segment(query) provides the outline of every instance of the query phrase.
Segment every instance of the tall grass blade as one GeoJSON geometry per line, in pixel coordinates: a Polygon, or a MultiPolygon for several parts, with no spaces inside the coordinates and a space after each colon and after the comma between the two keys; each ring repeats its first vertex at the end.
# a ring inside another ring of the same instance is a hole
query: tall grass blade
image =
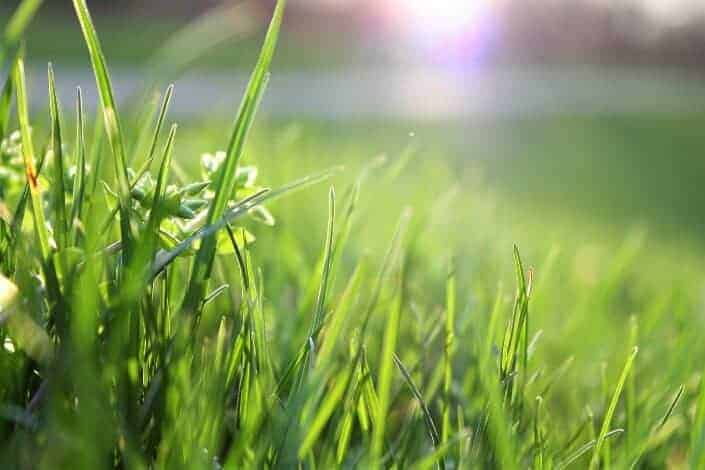
{"type": "Polygon", "coordinates": [[[57,247],[59,251],[67,246],[69,232],[66,213],[65,188],[66,187],[64,179],[65,172],[64,163],[62,134],[60,118],[60,109],[56,91],[55,78],[53,68],[50,62],[48,69],[48,76],[49,98],[51,125],[51,150],[53,157],[53,178],[52,185],[54,205],[56,212],[54,231],[56,239],[57,247]]]}
{"type": "Polygon", "coordinates": [[[103,114],[101,109],[97,110],[98,115],[93,122],[94,127],[89,146],[86,147],[91,149],[87,154],[87,167],[91,170],[86,176],[86,189],[87,203],[92,204],[94,200],[98,195],[97,189],[103,173],[103,164],[104,156],[107,152],[104,151],[104,120],[99,117],[103,114]]]}
{"type": "Polygon", "coordinates": [[[658,435],[670,418],[681,399],[685,390],[685,386],[681,385],[675,395],[670,402],[668,407],[664,415],[652,429],[647,438],[643,439],[640,446],[636,452],[636,456],[630,466],[631,470],[637,467],[643,456],[648,449],[652,439],[658,435]]]}
{"type": "MultiPolygon", "coordinates": [[[[157,146],[165,118],[173,95],[174,86],[173,84],[168,87],[163,99],[151,140],[150,148],[148,152],[145,160],[135,174],[130,184],[130,191],[133,190],[145,174],[149,171],[150,167],[154,160],[157,146]]],[[[120,209],[119,205],[113,209],[103,225],[103,232],[106,232],[110,227],[120,209]]]]}
{"type": "MultiPolygon", "coordinates": [[[[366,170],[365,168],[355,181],[346,191],[345,196],[348,200],[348,204],[342,212],[343,216],[341,221],[340,226],[334,239],[331,260],[331,273],[337,272],[336,267],[340,259],[340,253],[344,249],[352,227],[355,217],[356,207],[359,197],[361,181],[366,170]]],[[[311,282],[301,303],[301,312],[305,313],[314,308],[316,300],[325,263],[325,251],[317,262],[315,274],[311,277],[319,282],[311,282]]],[[[331,281],[331,289],[334,284],[335,276],[331,281]]]]}
{"type": "MultiPolygon", "coordinates": [[[[410,373],[398,356],[394,352],[393,357],[394,362],[401,373],[405,382],[417,401],[422,412],[433,447],[438,448],[441,442],[441,438],[431,412],[421,392],[413,380],[410,373]]],[[[443,460],[441,457],[441,467],[444,467],[443,460]]]]}
{"type": "Polygon", "coordinates": [[[77,87],[76,114],[76,142],[75,146],[76,160],[75,158],[76,172],[73,184],[72,206],[70,222],[72,235],[71,240],[74,245],[78,244],[86,184],[86,155],[85,132],[85,122],[82,91],[77,87]]]}
{"type": "Polygon", "coordinates": [[[17,94],[17,107],[21,136],[23,157],[34,223],[34,228],[43,262],[48,262],[50,254],[49,236],[42,204],[42,191],[38,181],[38,174],[35,164],[35,157],[28,111],[28,105],[24,64],[23,57],[18,57],[15,63],[13,79],[17,94]]]}
{"type": "Polygon", "coordinates": [[[123,139],[124,139],[110,78],[100,42],[87,7],[85,0],[73,0],[74,8],[84,36],[93,68],[102,107],[104,124],[113,156],[118,186],[120,212],[121,234],[123,249],[128,259],[130,253],[133,236],[130,221],[130,208],[131,198],[127,167],[127,161],[123,139]]]}
{"type": "Polygon", "coordinates": [[[445,445],[451,433],[451,396],[453,377],[453,361],[455,346],[455,328],[456,306],[456,288],[455,265],[451,259],[446,285],[446,313],[445,332],[444,355],[444,371],[443,394],[442,419],[442,432],[441,443],[445,445]]]}
{"type": "Polygon", "coordinates": [[[325,304],[329,281],[333,249],[333,233],[335,221],[335,190],[331,187],[329,191],[329,207],[328,222],[324,250],[324,265],[314,312],[313,316],[309,329],[307,342],[310,347],[304,350],[303,364],[300,368],[296,388],[297,389],[302,385],[310,363],[314,360],[313,356],[316,346],[316,332],[321,328],[323,320],[325,304]]]}
{"type": "MultiPolygon", "coordinates": [[[[247,265],[246,267],[245,261],[231,226],[228,223],[225,227],[234,250],[240,271],[242,283],[243,290],[245,293],[249,290],[250,280],[247,265]]],[[[245,240],[244,228],[242,231],[242,240],[245,240]]]]}
{"type": "Polygon", "coordinates": [[[158,237],[158,229],[164,215],[165,195],[168,182],[169,169],[171,165],[173,148],[177,127],[176,123],[172,126],[165,145],[162,157],[162,161],[159,171],[150,214],[147,224],[147,235],[149,239],[148,245],[155,243],[158,237]]]}
{"type": "Polygon", "coordinates": [[[309,338],[313,335],[315,331],[319,329],[323,320],[326,298],[328,291],[330,274],[332,259],[332,254],[334,249],[333,242],[333,234],[335,222],[335,192],[332,186],[329,191],[329,208],[328,221],[324,251],[324,267],[317,299],[312,323],[309,332],[309,338]]]}
{"type": "Polygon", "coordinates": [[[11,75],[7,77],[0,93],[0,142],[4,139],[8,132],[9,128],[10,119],[12,103],[13,87],[12,77],[11,75]]]}
{"type": "Polygon", "coordinates": [[[678,390],[676,394],[672,400],[667,410],[662,418],[656,428],[657,430],[663,428],[663,427],[669,419],[673,413],[675,409],[679,403],[682,396],[685,390],[685,386],[681,385],[678,390]]]}
{"type": "Polygon", "coordinates": [[[543,470],[545,467],[545,456],[544,435],[541,423],[541,414],[543,403],[543,397],[537,396],[534,416],[533,431],[533,442],[535,450],[534,467],[537,470],[543,470]]]}
{"type": "Polygon", "coordinates": [[[309,453],[314,445],[318,440],[326,424],[344,398],[350,379],[353,375],[352,370],[348,371],[346,370],[338,375],[334,384],[326,395],[309,427],[297,454],[302,461],[309,453]]]}
{"type": "MultiPolygon", "coordinates": [[[[566,468],[581,457],[586,454],[592,449],[594,449],[597,443],[597,439],[593,439],[582,446],[572,453],[562,461],[557,464],[555,468],[559,470],[566,468]]],[[[622,429],[614,429],[605,434],[604,439],[610,439],[619,435],[625,431],[622,429]]]]}
{"type": "Polygon", "coordinates": [[[354,304],[355,297],[359,295],[359,290],[367,272],[366,265],[363,260],[357,265],[348,282],[341,297],[338,301],[332,314],[330,319],[326,319],[326,325],[325,329],[317,357],[319,363],[324,364],[332,359],[331,356],[340,342],[340,337],[345,325],[346,320],[350,313],[354,304]]]}
{"type": "Polygon", "coordinates": [[[705,372],[702,372],[700,380],[699,391],[696,406],[696,414],[691,435],[690,450],[690,464],[692,468],[698,468],[705,465],[705,372]]]}
{"type": "Polygon", "coordinates": [[[623,389],[636,357],[638,353],[638,347],[634,347],[624,366],[604,417],[600,431],[597,437],[590,464],[591,469],[598,467],[602,448],[609,430],[609,428],[623,389]]]}
{"type": "MultiPolygon", "coordinates": [[[[214,224],[223,214],[235,188],[236,173],[248,134],[254,119],[255,113],[263,95],[267,80],[270,66],[276,46],[287,0],[278,0],[260,54],[258,61],[253,72],[241,103],[227,149],[225,160],[220,170],[215,189],[215,196],[208,213],[207,224],[214,224]]],[[[184,310],[194,316],[198,315],[197,309],[205,290],[205,285],[211,273],[216,249],[216,241],[214,237],[206,237],[203,241],[195,259],[184,305],[184,310]]]]}
{"type": "Polygon", "coordinates": [[[382,350],[379,360],[378,384],[379,394],[379,401],[377,407],[374,411],[375,419],[372,438],[371,449],[372,466],[377,469],[381,463],[384,447],[387,417],[390,406],[390,402],[392,382],[392,372],[394,365],[393,359],[399,335],[402,301],[402,279],[401,274],[396,283],[394,297],[389,308],[382,345],[382,350]]]}
{"type": "MultiPolygon", "coordinates": [[[[144,167],[148,168],[154,157],[159,139],[172,98],[174,90],[174,85],[172,84],[168,86],[166,91],[160,108],[148,153],[143,166],[144,167]]],[[[139,181],[142,171],[138,171],[134,182],[139,181]]]]}

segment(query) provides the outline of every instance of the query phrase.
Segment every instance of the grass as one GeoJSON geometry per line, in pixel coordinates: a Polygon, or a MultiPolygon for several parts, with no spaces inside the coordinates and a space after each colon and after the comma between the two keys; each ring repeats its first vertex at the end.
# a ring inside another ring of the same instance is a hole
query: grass
{"type": "Polygon", "coordinates": [[[676,226],[697,237],[698,199],[680,203],[678,188],[697,178],[697,116],[684,120],[570,120],[511,124],[511,130],[488,123],[458,133],[418,131],[416,139],[388,137],[399,130],[368,124],[325,130],[326,125],[272,124],[251,129],[264,88],[285,3],[280,1],[231,131],[216,122],[186,123],[178,130],[169,120],[168,105],[179,93],[168,86],[161,104],[143,122],[124,118],[112,93],[108,65],[84,0],[73,0],[102,99],[97,120],[84,114],[79,90],[74,120],[67,119],[51,85],[48,116],[30,116],[23,68],[24,50],[5,40],[2,53],[13,63],[0,100],[1,179],[0,238],[0,459],[6,468],[239,468],[243,467],[368,468],[627,468],[698,467],[705,459],[705,388],[702,383],[702,248],[675,235],[676,226]],[[640,148],[671,149],[667,142],[687,145],[678,160],[684,179],[665,172],[666,162],[640,162],[640,148]],[[651,221],[669,207],[673,214],[647,234],[625,214],[630,206],[651,221]],[[643,179],[661,183],[663,196],[656,205],[634,182],[643,179]],[[477,146],[470,161],[466,149],[481,133],[494,149],[477,146]],[[577,145],[579,133],[603,137],[577,145]],[[519,145],[527,157],[508,159],[519,145]]]}

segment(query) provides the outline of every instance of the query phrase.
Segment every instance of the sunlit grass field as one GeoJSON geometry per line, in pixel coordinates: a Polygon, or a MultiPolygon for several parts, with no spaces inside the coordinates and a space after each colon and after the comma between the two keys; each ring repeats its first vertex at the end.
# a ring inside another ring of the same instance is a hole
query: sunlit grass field
{"type": "Polygon", "coordinates": [[[278,33],[279,9],[234,124],[206,117],[170,127],[169,100],[179,100],[179,90],[165,89],[163,106],[138,115],[117,108],[84,1],[75,0],[104,104],[97,119],[72,103],[52,102],[50,113],[39,114],[27,107],[21,54],[13,56],[12,77],[0,102],[2,217],[0,236],[0,366],[0,456],[6,468],[699,468],[705,464],[705,389],[703,385],[703,255],[702,116],[640,115],[548,118],[457,123],[321,122],[254,119],[278,33]]]}

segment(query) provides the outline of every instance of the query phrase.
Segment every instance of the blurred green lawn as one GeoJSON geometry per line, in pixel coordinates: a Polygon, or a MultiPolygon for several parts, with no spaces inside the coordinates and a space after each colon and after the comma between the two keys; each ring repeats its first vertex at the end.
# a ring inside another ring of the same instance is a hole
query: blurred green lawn
{"type": "MultiPolygon", "coordinates": [[[[705,272],[702,267],[705,195],[700,189],[701,175],[705,173],[705,161],[698,156],[705,143],[705,134],[701,130],[705,115],[686,116],[604,116],[427,124],[376,122],[261,122],[256,126],[243,162],[259,166],[262,181],[275,186],[302,175],[340,164],[346,169],[332,181],[339,193],[377,156],[386,155],[388,164],[373,172],[361,189],[365,218],[351,243],[361,252],[381,253],[392,234],[396,218],[407,205],[413,207],[417,223],[432,225],[428,248],[430,257],[439,256],[438,269],[442,271],[444,260],[455,249],[478,262],[475,268],[491,291],[499,278],[512,285],[511,247],[515,242],[535,265],[555,250],[561,250],[566,273],[589,286],[609,276],[610,266],[627,256],[634,280],[654,290],[650,295],[686,282],[689,294],[697,295],[705,272]]],[[[319,245],[325,226],[326,205],[325,188],[320,186],[276,203],[272,210],[281,223],[275,228],[255,227],[261,248],[281,245],[281,236],[297,246],[286,253],[296,253],[295,266],[312,266],[320,251],[319,245]]],[[[176,159],[187,169],[196,163],[201,152],[222,149],[226,143],[228,125],[216,122],[181,125],[176,159]]],[[[573,290],[551,292],[559,304],[573,290]]]]}
{"type": "MultiPolygon", "coordinates": [[[[594,387],[598,361],[623,347],[630,314],[638,314],[644,323],[644,338],[659,342],[662,351],[679,350],[672,358],[690,357],[685,344],[680,347],[672,341],[695,324],[704,274],[702,236],[704,195],[698,190],[705,163],[698,155],[705,138],[700,131],[704,115],[684,116],[605,116],[428,124],[377,122],[281,122],[262,120],[255,128],[242,163],[258,165],[261,181],[274,187],[299,176],[343,163],[346,169],[332,180],[342,205],[346,189],[363,167],[384,153],[388,164],[371,171],[361,188],[360,218],[351,237],[347,267],[351,268],[360,253],[368,253],[374,261],[382,256],[400,212],[409,205],[414,210],[414,223],[423,234],[417,241],[421,259],[410,261],[424,267],[417,281],[422,292],[442,292],[449,255],[462,260],[459,285],[469,287],[460,294],[470,314],[461,316],[466,323],[489,309],[501,281],[509,294],[513,289],[512,244],[517,243],[527,264],[535,268],[538,292],[533,301],[535,326],[544,330],[544,360],[555,366],[572,354],[577,360],[576,371],[593,371],[567,381],[594,387]]],[[[273,313],[290,310],[298,292],[304,291],[322,246],[326,220],[326,184],[275,202],[271,208],[278,222],[276,227],[251,226],[258,239],[252,248],[271,288],[267,296],[273,313]]],[[[223,149],[228,133],[224,122],[186,123],[179,129],[177,159],[184,168],[195,167],[201,152],[223,149]]],[[[687,363],[678,367],[681,372],[697,365],[687,363]]],[[[574,397],[576,406],[586,397],[574,397]]],[[[668,376],[663,381],[684,380],[668,376]]],[[[280,331],[297,331],[295,326],[280,331]]]]}
{"type": "MultiPolygon", "coordinates": [[[[429,197],[453,185],[496,193],[519,218],[545,224],[548,230],[559,220],[580,220],[583,226],[618,233],[638,226],[660,239],[700,248],[705,227],[705,195],[700,181],[705,173],[705,159],[700,155],[705,145],[705,115],[671,115],[667,114],[539,118],[518,120],[476,120],[471,122],[426,124],[390,122],[272,122],[260,125],[255,132],[253,147],[258,148],[295,135],[298,143],[293,156],[277,156],[276,165],[303,165],[301,171],[318,169],[333,164],[356,165],[379,154],[386,154],[392,159],[410,149],[408,166],[411,174],[420,170],[448,173],[431,188],[420,180],[408,188],[410,192],[429,197]]],[[[210,123],[193,135],[210,135],[205,140],[224,143],[226,124],[210,123]]],[[[258,154],[277,154],[276,149],[252,150],[258,154]]],[[[268,158],[257,157],[257,163],[269,167],[268,158]]]]}

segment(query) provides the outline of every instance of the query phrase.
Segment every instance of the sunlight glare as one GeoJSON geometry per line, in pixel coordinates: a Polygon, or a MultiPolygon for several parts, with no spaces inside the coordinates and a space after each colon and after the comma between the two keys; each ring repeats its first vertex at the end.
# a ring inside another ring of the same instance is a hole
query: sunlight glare
{"type": "Polygon", "coordinates": [[[487,11],[491,0],[392,0],[396,13],[407,26],[421,33],[433,36],[454,37],[462,35],[475,26],[487,11]]]}

